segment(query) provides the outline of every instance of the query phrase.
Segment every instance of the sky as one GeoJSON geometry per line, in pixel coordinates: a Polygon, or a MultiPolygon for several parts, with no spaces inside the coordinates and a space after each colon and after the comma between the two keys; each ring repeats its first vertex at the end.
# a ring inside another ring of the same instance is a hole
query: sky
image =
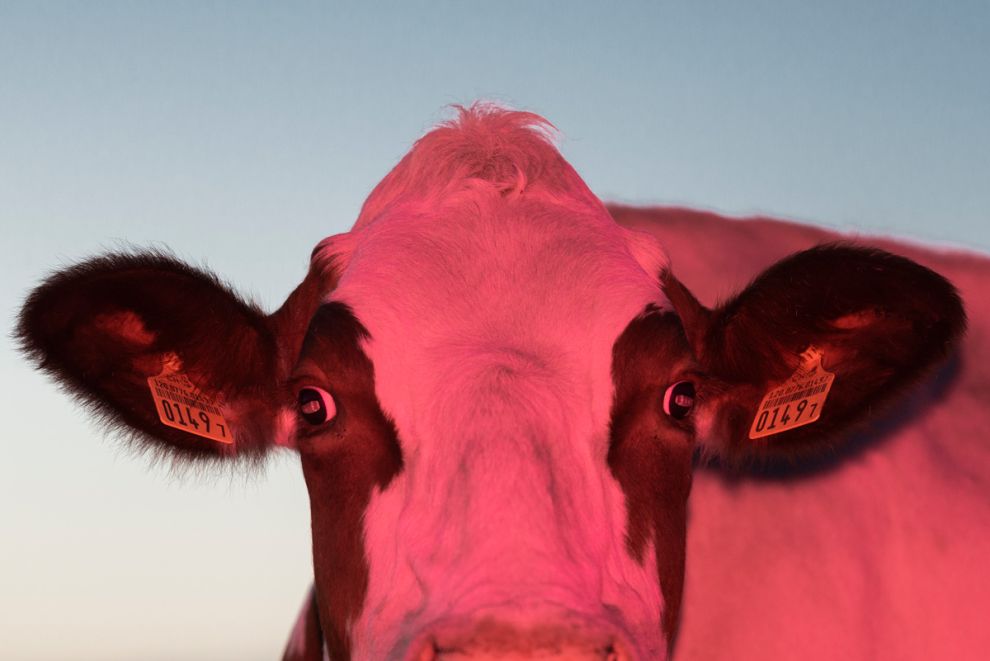
{"type": "MultiPolygon", "coordinates": [[[[0,229],[6,255],[0,264],[0,307],[9,330],[26,293],[48,272],[109,249],[166,246],[193,264],[211,268],[270,310],[302,279],[315,242],[351,226],[365,196],[420,135],[449,115],[448,105],[486,99],[543,114],[560,130],[560,150],[601,198],[631,203],[686,205],[736,215],[765,214],[838,229],[990,251],[990,9],[986,2],[626,2],[497,2],[309,3],[193,2],[1,2],[0,7],[0,229]]],[[[17,355],[7,330],[0,345],[0,413],[5,424],[0,479],[0,637],[5,659],[269,659],[279,655],[311,577],[308,501],[298,463],[285,451],[258,474],[178,475],[130,454],[87,420],[86,414],[17,355]]]]}

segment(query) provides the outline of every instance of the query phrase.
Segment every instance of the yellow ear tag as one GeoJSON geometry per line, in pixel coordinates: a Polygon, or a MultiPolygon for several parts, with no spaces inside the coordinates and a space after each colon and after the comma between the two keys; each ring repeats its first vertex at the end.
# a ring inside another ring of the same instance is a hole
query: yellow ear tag
{"type": "Polygon", "coordinates": [[[805,350],[801,355],[801,363],[797,370],[784,382],[768,391],[760,403],[749,433],[749,439],[755,439],[779,433],[815,422],[820,418],[823,406],[835,378],[834,374],[825,370],[821,365],[822,352],[813,346],[805,350]]]}
{"type": "Polygon", "coordinates": [[[165,356],[163,371],[158,375],[147,379],[161,423],[189,433],[230,445],[234,442],[230,429],[220,410],[221,404],[215,399],[197,389],[186,375],[181,372],[181,360],[173,353],[165,356]]]}

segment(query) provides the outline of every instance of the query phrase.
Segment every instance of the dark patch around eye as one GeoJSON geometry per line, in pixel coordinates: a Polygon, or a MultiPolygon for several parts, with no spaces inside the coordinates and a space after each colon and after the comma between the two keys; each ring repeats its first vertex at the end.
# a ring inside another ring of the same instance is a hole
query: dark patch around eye
{"type": "Polygon", "coordinates": [[[300,415],[309,423],[308,414],[316,421],[324,412],[313,404],[317,397],[328,413],[331,401],[337,410],[332,425],[314,421],[317,426],[302,430],[311,449],[301,452],[303,471],[310,497],[315,578],[319,616],[330,658],[350,659],[350,644],[346,626],[360,614],[367,590],[369,570],[363,543],[363,517],[373,490],[386,488],[404,466],[395,425],[383,412],[376,396],[373,365],[360,346],[369,334],[346,305],[335,302],[322,305],[315,313],[303,343],[300,364],[317,365],[321,373],[332,376],[333,396],[323,389],[305,385],[306,377],[296,377],[301,406],[300,415]]]}
{"type": "MultiPolygon", "coordinates": [[[[648,544],[653,541],[665,609],[662,625],[671,646],[677,629],[683,585],[686,536],[686,507],[691,485],[693,445],[684,438],[688,432],[680,422],[673,424],[658,399],[670,382],[674,367],[691,354],[681,322],[675,314],[648,307],[644,314],[633,320],[617,340],[613,348],[612,372],[615,391],[610,424],[610,444],[607,459],[611,471],[625,493],[628,512],[626,537],[628,552],[642,563],[648,544]]],[[[670,387],[681,397],[694,396],[694,385],[681,380],[670,387]]],[[[686,399],[680,399],[670,411],[687,412],[686,399]]]]}

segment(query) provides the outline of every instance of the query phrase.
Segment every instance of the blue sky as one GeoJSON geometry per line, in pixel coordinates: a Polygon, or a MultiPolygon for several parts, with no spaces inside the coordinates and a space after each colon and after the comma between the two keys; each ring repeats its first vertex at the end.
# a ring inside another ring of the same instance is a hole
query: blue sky
{"type": "MultiPolygon", "coordinates": [[[[629,202],[686,204],[736,214],[764,213],[839,228],[990,250],[990,4],[964,1],[938,5],[920,2],[500,3],[16,3],[0,3],[0,225],[6,250],[0,296],[8,329],[23,295],[47,270],[120,245],[169,245],[179,256],[213,268],[270,309],[303,277],[310,249],[321,237],[347,229],[370,189],[449,105],[486,97],[543,114],[561,130],[561,150],[602,198],[629,202]]],[[[173,477],[103,440],[81,411],[25,366],[5,338],[0,354],[5,460],[0,467],[0,635],[7,653],[18,658],[271,658],[279,653],[308,581],[308,505],[299,470],[287,455],[272,462],[265,476],[173,477]]]]}

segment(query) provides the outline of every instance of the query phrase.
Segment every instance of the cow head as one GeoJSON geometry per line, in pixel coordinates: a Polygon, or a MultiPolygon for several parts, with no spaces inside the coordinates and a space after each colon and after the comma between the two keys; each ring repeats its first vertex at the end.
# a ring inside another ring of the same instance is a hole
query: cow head
{"type": "Polygon", "coordinates": [[[194,461],[260,457],[276,444],[298,451],[311,501],[315,587],[314,630],[332,659],[424,659],[495,658],[664,659],[677,628],[685,561],[686,509],[695,457],[714,454],[727,464],[828,450],[840,433],[904,389],[946,355],[962,331],[965,318],[956,292],[942,277],[905,259],[868,249],[834,245],[799,253],[773,266],[732,300],[709,310],[693,298],[653,239],[621,229],[549,142],[541,118],[476,106],[424,137],[370,195],[353,230],[317,245],[308,276],[277,312],[267,315],[239,298],[218,279],[161,254],[113,254],[54,275],[29,297],[18,327],[26,352],[104,418],[125,428],[138,444],[194,461]],[[800,378],[815,372],[828,376],[803,393],[800,378]]]}

